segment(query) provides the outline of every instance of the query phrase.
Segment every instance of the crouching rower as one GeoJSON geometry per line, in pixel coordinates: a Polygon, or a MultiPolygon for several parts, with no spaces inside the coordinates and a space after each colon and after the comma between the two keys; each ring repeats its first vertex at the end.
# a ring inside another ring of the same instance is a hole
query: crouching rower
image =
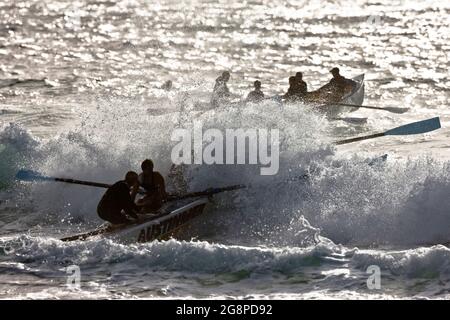
{"type": "Polygon", "coordinates": [[[100,218],[114,224],[121,224],[133,222],[138,218],[137,213],[139,210],[134,201],[137,193],[139,189],[138,176],[136,172],[130,171],[126,174],[125,179],[117,182],[107,189],[107,190],[100,201],[97,208],[97,212],[100,218]]]}
{"type": "Polygon", "coordinates": [[[154,165],[152,160],[147,159],[142,162],[141,166],[142,172],[139,176],[138,180],[141,187],[145,190],[146,194],[143,198],[138,201],[138,206],[142,207],[142,211],[146,213],[156,211],[160,208],[167,197],[164,178],[159,172],[154,171],[154,165]]]}

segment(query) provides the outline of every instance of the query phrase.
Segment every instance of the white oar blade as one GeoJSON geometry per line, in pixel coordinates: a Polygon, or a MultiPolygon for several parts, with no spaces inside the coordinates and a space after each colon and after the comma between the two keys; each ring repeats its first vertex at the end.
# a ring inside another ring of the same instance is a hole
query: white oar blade
{"type": "Polygon", "coordinates": [[[420,134],[436,130],[442,127],[438,116],[434,118],[417,122],[405,125],[389,130],[384,133],[386,135],[409,135],[420,134]]]}

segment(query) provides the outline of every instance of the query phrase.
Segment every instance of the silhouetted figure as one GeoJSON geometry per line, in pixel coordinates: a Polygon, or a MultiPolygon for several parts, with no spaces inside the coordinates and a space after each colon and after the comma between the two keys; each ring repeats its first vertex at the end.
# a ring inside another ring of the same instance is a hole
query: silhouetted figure
{"type": "Polygon", "coordinates": [[[211,102],[211,104],[215,107],[219,106],[221,102],[228,100],[231,94],[227,86],[227,82],[228,82],[230,78],[230,74],[228,71],[224,71],[221,76],[219,76],[216,80],[212,95],[211,102]]]}
{"type": "Polygon", "coordinates": [[[303,75],[301,72],[297,72],[295,77],[297,82],[297,86],[298,86],[297,90],[299,98],[304,98],[307,93],[307,85],[305,81],[303,81],[303,75]]]}
{"type": "Polygon", "coordinates": [[[161,89],[166,90],[164,91],[169,91],[171,90],[173,86],[173,82],[171,80],[167,80],[161,87],[161,89]]]}
{"type": "Polygon", "coordinates": [[[257,80],[254,83],[254,87],[255,89],[249,93],[246,99],[246,102],[259,102],[263,100],[264,100],[264,94],[261,90],[261,82],[257,80]]]}
{"type": "Polygon", "coordinates": [[[138,205],[142,207],[144,212],[150,212],[158,210],[162,205],[167,196],[165,188],[165,182],[163,176],[158,172],[154,171],[154,165],[152,161],[147,159],[142,162],[141,166],[142,172],[139,176],[139,182],[140,186],[144,189],[146,193],[145,197],[138,201],[138,205]]]}
{"type": "Polygon", "coordinates": [[[283,97],[287,102],[293,102],[299,100],[299,89],[296,77],[292,76],[290,77],[289,78],[289,88],[287,92],[283,97]]]}
{"type": "Polygon", "coordinates": [[[124,180],[119,181],[109,187],[98,204],[97,211],[99,217],[113,224],[122,224],[134,221],[130,218],[138,219],[137,213],[139,210],[134,202],[139,186],[137,172],[129,171],[126,175],[124,180]]]}
{"type": "Polygon", "coordinates": [[[340,70],[336,67],[329,71],[333,77],[329,82],[319,90],[328,91],[330,94],[330,100],[336,101],[341,99],[344,95],[350,92],[355,88],[357,84],[352,80],[344,77],[340,75],[340,70]]]}

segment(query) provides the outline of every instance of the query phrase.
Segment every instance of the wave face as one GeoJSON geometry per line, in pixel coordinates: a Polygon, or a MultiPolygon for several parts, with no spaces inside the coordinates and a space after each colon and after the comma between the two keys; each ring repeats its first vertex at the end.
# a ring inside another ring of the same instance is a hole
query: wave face
{"type": "MultiPolygon", "coordinates": [[[[259,112],[258,126],[271,126],[274,121],[281,127],[280,172],[274,176],[259,176],[259,165],[192,165],[185,175],[192,191],[213,187],[240,184],[252,185],[248,189],[216,196],[215,203],[209,207],[209,213],[196,232],[203,236],[201,228],[208,231],[204,236],[237,244],[242,241],[270,245],[298,245],[304,243],[303,234],[306,224],[333,242],[360,246],[389,245],[397,246],[443,243],[449,240],[447,231],[450,226],[448,193],[450,185],[448,163],[426,158],[411,159],[402,161],[389,160],[370,165],[371,159],[360,156],[344,159],[339,158],[322,138],[324,133],[314,129],[315,124],[325,121],[302,111],[290,110],[291,115],[297,112],[296,120],[281,119],[282,111],[273,106],[264,106],[264,112],[259,112]],[[309,130],[296,130],[302,121],[309,130]],[[309,179],[300,179],[307,172],[309,179]]],[[[113,130],[106,131],[109,125],[105,120],[102,127],[93,127],[85,122],[85,128],[42,142],[15,125],[7,125],[0,133],[3,148],[2,154],[4,189],[15,188],[20,191],[9,200],[13,206],[24,202],[46,219],[42,223],[52,225],[59,224],[63,227],[67,219],[76,223],[97,223],[96,205],[104,190],[96,188],[43,182],[17,184],[13,179],[16,171],[25,166],[49,176],[60,176],[111,183],[121,179],[124,172],[139,168],[140,160],[151,155],[155,162],[163,164],[159,170],[166,174],[170,163],[170,144],[163,145],[166,138],[175,127],[172,117],[161,119],[149,116],[148,120],[161,128],[156,137],[151,130],[127,130],[125,136],[119,135],[121,124],[116,121],[113,130]],[[125,142],[131,140],[140,142],[130,145],[125,142]]],[[[230,108],[226,112],[210,111],[196,116],[197,121],[204,120],[204,128],[226,126],[216,119],[239,120],[244,127],[251,128],[256,124],[251,116],[255,110],[250,106],[238,114],[230,108]]],[[[124,128],[130,118],[122,118],[124,128]]]]}
{"type": "Polygon", "coordinates": [[[126,246],[106,240],[66,243],[50,238],[19,236],[1,240],[1,261],[2,279],[15,274],[17,278],[15,284],[7,284],[1,297],[8,297],[11,291],[17,298],[47,298],[57,296],[63,298],[83,297],[88,298],[166,298],[170,297],[221,298],[258,298],[262,297],[279,298],[321,298],[325,297],[344,298],[399,298],[406,297],[422,298],[426,297],[445,298],[448,285],[437,286],[436,282],[448,283],[450,272],[448,262],[450,250],[443,246],[392,251],[350,249],[324,241],[314,246],[304,247],[276,247],[227,245],[193,241],[186,242],[173,240],[126,246]],[[378,266],[381,271],[381,284],[384,291],[370,290],[366,285],[370,274],[370,266],[378,266]],[[80,288],[74,289],[66,285],[74,265],[80,269],[80,288]],[[25,293],[17,292],[17,286],[25,283],[31,280],[37,284],[25,293]],[[52,285],[40,280],[52,277],[52,285]],[[333,288],[346,287],[341,291],[333,288]]]}
{"type": "Polygon", "coordinates": [[[170,298],[174,297],[213,298],[448,298],[449,257],[450,227],[450,154],[447,134],[449,87],[446,70],[450,67],[444,50],[449,42],[448,3],[440,1],[371,2],[359,0],[338,4],[334,1],[308,2],[262,1],[249,4],[194,1],[187,6],[176,1],[165,1],[155,4],[145,1],[79,2],[64,1],[40,3],[30,0],[14,4],[0,0],[0,39],[0,235],[0,298],[170,298]],[[250,185],[247,189],[217,195],[206,208],[205,214],[176,240],[126,246],[106,240],[64,243],[58,238],[91,229],[101,224],[95,210],[104,189],[51,182],[19,182],[14,179],[16,172],[25,167],[49,176],[112,183],[121,179],[129,169],[138,170],[143,159],[152,157],[158,170],[167,176],[171,164],[172,134],[175,128],[192,129],[195,120],[202,123],[204,129],[280,129],[280,170],[275,176],[260,176],[260,165],[189,165],[184,174],[191,191],[237,184],[250,185]],[[285,93],[288,76],[302,70],[310,91],[328,82],[328,70],[338,65],[345,76],[366,75],[366,104],[382,107],[410,107],[410,111],[402,115],[363,109],[343,116],[369,119],[366,125],[328,119],[308,105],[294,104],[281,107],[271,99],[257,105],[237,102],[248,93],[254,80],[261,79],[266,96],[285,93]],[[406,137],[387,137],[336,148],[331,141],[377,132],[439,115],[444,129],[425,135],[406,137]],[[224,70],[231,70],[230,88],[237,100],[214,109],[208,104],[215,78],[224,70]],[[73,291],[66,284],[72,264],[81,268],[81,287],[73,291]],[[366,285],[373,265],[381,270],[381,289],[370,290],[366,285]],[[161,84],[170,79],[174,84],[172,91],[161,90],[161,84]]]}

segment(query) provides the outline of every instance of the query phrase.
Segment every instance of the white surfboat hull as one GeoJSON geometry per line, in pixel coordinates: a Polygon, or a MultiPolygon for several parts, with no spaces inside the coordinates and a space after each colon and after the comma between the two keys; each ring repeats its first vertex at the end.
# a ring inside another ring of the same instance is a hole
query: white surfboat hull
{"type": "MultiPolygon", "coordinates": [[[[351,104],[360,106],[363,104],[364,100],[365,89],[364,82],[364,74],[354,77],[352,80],[356,82],[357,84],[354,90],[343,98],[340,103],[345,104],[351,104]]],[[[337,114],[342,113],[348,112],[352,112],[358,110],[358,108],[347,107],[339,106],[334,106],[332,107],[337,109],[336,110],[337,114]]]]}
{"type": "MultiPolygon", "coordinates": [[[[363,104],[365,91],[364,84],[364,73],[353,78],[352,79],[356,84],[355,88],[348,94],[343,97],[339,102],[343,104],[350,104],[360,106],[363,104]]],[[[339,105],[329,105],[321,107],[328,119],[337,119],[345,113],[353,112],[359,109],[354,107],[347,107],[339,105]]]]}
{"type": "Polygon", "coordinates": [[[161,209],[162,213],[157,215],[147,215],[139,222],[127,225],[123,225],[113,226],[106,224],[93,231],[61,239],[63,241],[71,241],[91,239],[96,238],[111,239],[117,242],[125,244],[140,242],[149,242],[155,240],[161,240],[169,238],[187,224],[191,222],[197,217],[202,214],[206,205],[210,201],[206,198],[200,198],[196,200],[184,201],[180,203],[173,203],[161,209]]]}
{"type": "MultiPolygon", "coordinates": [[[[363,104],[365,91],[364,84],[364,79],[365,75],[361,74],[351,79],[356,82],[355,88],[348,94],[343,97],[339,103],[346,104],[351,104],[360,106],[363,104]]],[[[320,107],[320,111],[324,113],[329,119],[334,120],[346,120],[339,117],[341,114],[351,112],[358,110],[358,108],[339,106],[341,105],[328,105],[326,106],[320,107]]],[[[305,103],[309,104],[318,105],[325,105],[328,97],[324,96],[320,97],[320,89],[316,91],[309,92],[306,97],[305,103]]],[[[270,98],[282,104],[282,96],[277,95],[270,98]]],[[[361,119],[364,123],[368,120],[365,118],[350,118],[350,123],[352,119],[360,122],[361,119]]]]}

